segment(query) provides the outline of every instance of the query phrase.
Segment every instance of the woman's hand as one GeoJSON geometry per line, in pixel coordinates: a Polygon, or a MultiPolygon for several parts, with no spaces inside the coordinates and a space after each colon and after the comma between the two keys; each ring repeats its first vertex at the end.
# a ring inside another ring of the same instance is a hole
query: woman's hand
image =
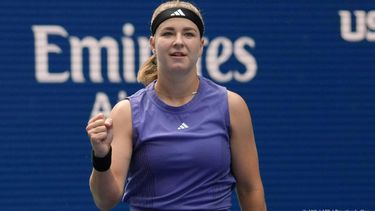
{"type": "Polygon", "coordinates": [[[99,114],[91,118],[88,123],[86,129],[86,131],[89,137],[95,157],[103,157],[107,155],[110,149],[113,137],[112,124],[112,120],[111,118],[107,118],[101,113],[99,113],[99,114]]]}

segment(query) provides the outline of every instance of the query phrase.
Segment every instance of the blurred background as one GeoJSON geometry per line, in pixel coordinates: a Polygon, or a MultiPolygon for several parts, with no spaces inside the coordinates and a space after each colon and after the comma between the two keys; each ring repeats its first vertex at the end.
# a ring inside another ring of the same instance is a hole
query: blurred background
{"type": "MultiPolygon", "coordinates": [[[[204,53],[199,63],[200,74],[240,94],[246,101],[251,111],[260,162],[260,168],[266,195],[268,210],[375,210],[375,12],[374,1],[297,1],[218,0],[214,1],[195,1],[204,16],[206,28],[204,53]]],[[[9,211],[44,210],[48,211],[69,210],[96,210],[89,190],[88,181],[91,170],[91,148],[84,129],[90,116],[99,112],[108,113],[116,102],[142,88],[135,80],[139,66],[151,53],[148,46],[149,24],[152,12],[163,1],[101,0],[62,1],[48,0],[31,1],[21,0],[1,0],[0,8],[0,210],[9,211]]],[[[233,194],[233,210],[239,210],[237,200],[233,194]]],[[[127,210],[126,204],[120,204],[113,210],[127,210]]]]}

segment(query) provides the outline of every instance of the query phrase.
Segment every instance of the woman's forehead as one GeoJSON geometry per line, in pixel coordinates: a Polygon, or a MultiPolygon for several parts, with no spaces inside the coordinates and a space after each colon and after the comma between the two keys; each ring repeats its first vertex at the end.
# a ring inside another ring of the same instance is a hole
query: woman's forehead
{"type": "Polygon", "coordinates": [[[167,29],[193,29],[197,31],[198,31],[198,28],[195,23],[188,19],[184,18],[173,18],[166,20],[163,23],[162,22],[158,28],[158,30],[169,28],[167,29]]]}

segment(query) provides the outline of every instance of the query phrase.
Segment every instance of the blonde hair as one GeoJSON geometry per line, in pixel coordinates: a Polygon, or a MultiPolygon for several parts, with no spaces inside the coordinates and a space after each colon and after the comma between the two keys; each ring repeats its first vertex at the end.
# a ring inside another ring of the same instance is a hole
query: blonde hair
{"type": "MultiPolygon", "coordinates": [[[[137,77],[137,81],[141,83],[146,86],[153,81],[157,79],[157,62],[156,55],[154,54],[144,62],[139,71],[137,77]]],[[[196,7],[191,3],[184,1],[176,0],[172,0],[174,1],[170,1],[163,3],[156,8],[153,14],[151,19],[151,23],[154,21],[155,17],[163,11],[174,7],[180,7],[188,9],[192,11],[198,15],[202,21],[203,24],[203,19],[201,14],[198,8],[196,7]]]]}

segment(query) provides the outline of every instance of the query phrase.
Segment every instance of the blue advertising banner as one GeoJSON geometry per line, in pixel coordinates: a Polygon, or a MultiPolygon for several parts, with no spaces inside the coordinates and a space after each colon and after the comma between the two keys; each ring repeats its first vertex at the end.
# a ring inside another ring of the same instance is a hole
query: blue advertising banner
{"type": "MultiPolygon", "coordinates": [[[[375,1],[296,1],[217,0],[213,1],[195,1],[202,11],[206,27],[204,52],[198,63],[198,73],[240,94],[246,101],[251,112],[259,155],[260,169],[265,191],[268,210],[293,210],[306,211],[319,210],[362,211],[375,210],[375,1]]],[[[15,0],[1,0],[0,5],[0,130],[1,137],[0,154],[0,210],[8,211],[45,210],[96,210],[88,185],[91,168],[91,147],[85,129],[88,119],[99,112],[108,114],[115,103],[144,87],[135,80],[139,67],[151,54],[149,43],[149,28],[152,11],[163,1],[139,1],[125,0],[101,1],[97,0],[67,1],[41,0],[37,1],[15,0]]],[[[233,193],[233,210],[240,210],[237,200],[233,193]]],[[[128,210],[127,204],[120,204],[112,210],[128,210]]]]}

